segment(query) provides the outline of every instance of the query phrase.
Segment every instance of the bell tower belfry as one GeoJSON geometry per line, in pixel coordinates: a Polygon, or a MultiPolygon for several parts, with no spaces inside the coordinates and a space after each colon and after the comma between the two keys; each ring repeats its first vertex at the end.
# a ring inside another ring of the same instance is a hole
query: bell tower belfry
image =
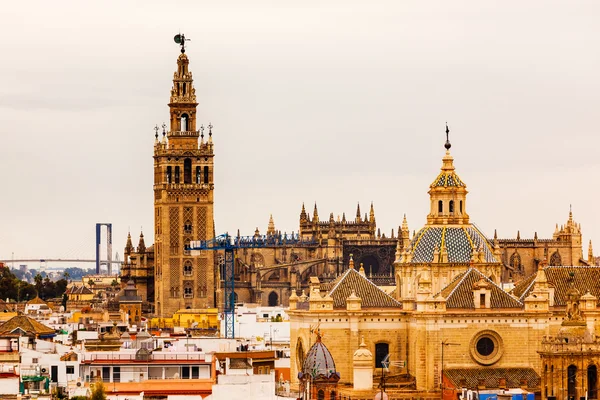
{"type": "Polygon", "coordinates": [[[160,317],[171,317],[178,309],[214,307],[215,275],[213,251],[202,252],[193,257],[188,249],[191,240],[205,240],[213,237],[214,231],[213,207],[214,203],[213,158],[212,125],[208,125],[208,139],[204,141],[204,126],[196,130],[197,107],[196,95],[185,49],[185,36],[177,35],[174,40],[181,45],[181,53],[177,60],[177,69],[174,75],[169,104],[170,116],[169,131],[163,123],[162,138],[159,138],[159,127],[155,127],[154,162],[155,263],[155,313],[160,317]]]}

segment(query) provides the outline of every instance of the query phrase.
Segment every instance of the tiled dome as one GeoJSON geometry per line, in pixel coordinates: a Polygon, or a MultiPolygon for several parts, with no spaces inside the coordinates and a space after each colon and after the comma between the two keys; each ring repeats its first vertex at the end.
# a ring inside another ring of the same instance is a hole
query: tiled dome
{"type": "Polygon", "coordinates": [[[467,187],[453,170],[451,171],[444,171],[440,173],[434,182],[429,187],[467,187]]]}
{"type": "Polygon", "coordinates": [[[498,262],[493,253],[492,245],[486,237],[477,229],[471,225],[464,226],[426,226],[419,231],[414,237],[410,245],[409,250],[412,254],[411,263],[427,263],[438,262],[438,260],[434,260],[434,252],[441,252],[444,247],[448,253],[447,262],[452,263],[470,263],[474,252],[483,251],[484,261],[490,263],[494,263],[498,262]]]}
{"type": "Polygon", "coordinates": [[[317,336],[317,340],[308,352],[302,368],[302,374],[311,376],[314,378],[321,376],[328,378],[337,373],[335,367],[335,363],[331,354],[327,348],[322,342],[320,336],[317,336]]]}

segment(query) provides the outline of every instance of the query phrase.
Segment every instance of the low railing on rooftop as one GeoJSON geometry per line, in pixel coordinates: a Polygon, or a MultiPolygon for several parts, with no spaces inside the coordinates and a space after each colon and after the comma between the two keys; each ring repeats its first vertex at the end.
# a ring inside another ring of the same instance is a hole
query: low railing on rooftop
{"type": "MultiPolygon", "coordinates": [[[[183,353],[161,352],[152,352],[148,358],[148,362],[157,361],[189,360],[206,361],[206,353],[183,353]]],[[[101,353],[93,353],[84,355],[84,361],[141,361],[136,357],[136,353],[108,352],[101,353]]]]}

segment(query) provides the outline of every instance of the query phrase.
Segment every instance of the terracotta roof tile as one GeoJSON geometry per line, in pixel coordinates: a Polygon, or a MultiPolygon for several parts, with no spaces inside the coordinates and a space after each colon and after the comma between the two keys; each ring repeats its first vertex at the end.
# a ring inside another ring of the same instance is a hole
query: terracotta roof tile
{"type": "Polygon", "coordinates": [[[348,269],[336,282],[329,294],[333,298],[334,304],[334,308],[346,308],[346,300],[353,292],[362,299],[361,308],[385,308],[389,307],[396,308],[402,308],[400,303],[387,294],[367,278],[354,269],[348,269]]]}
{"type": "Polygon", "coordinates": [[[531,289],[536,276],[536,272],[528,277],[518,282],[512,290],[511,293],[522,301],[526,296],[523,294],[528,294],[531,289]]]}
{"type": "Polygon", "coordinates": [[[39,296],[36,296],[36,297],[28,302],[27,303],[28,305],[37,304],[48,304],[42,300],[39,296]]]}
{"type": "Polygon", "coordinates": [[[0,326],[0,336],[5,335],[11,334],[15,330],[19,328],[27,334],[42,335],[51,335],[55,334],[55,330],[29,317],[23,315],[19,315],[10,319],[0,326]]]}
{"type": "MultiPolygon", "coordinates": [[[[596,266],[549,266],[544,268],[547,282],[555,288],[554,295],[554,304],[558,306],[563,306],[566,304],[565,299],[566,291],[572,286],[576,288],[582,295],[588,291],[593,295],[600,298],[600,267],[596,266]],[[572,277],[569,275],[573,273],[572,277]]],[[[536,274],[534,274],[517,285],[512,292],[521,299],[527,297],[533,288],[535,280],[536,274]]]]}
{"type": "Polygon", "coordinates": [[[448,368],[444,370],[444,375],[453,383],[456,388],[461,388],[464,384],[466,388],[473,389],[478,386],[480,380],[484,380],[484,384],[486,388],[499,388],[500,379],[506,379],[506,388],[520,388],[522,380],[527,380],[527,387],[531,389],[540,387],[540,378],[533,368],[448,368]]]}
{"type": "Polygon", "coordinates": [[[470,269],[459,275],[447,286],[440,293],[446,300],[446,308],[474,309],[475,305],[473,295],[473,285],[482,279],[489,283],[491,288],[491,308],[522,308],[522,303],[514,298],[500,287],[475,268],[470,269]]]}

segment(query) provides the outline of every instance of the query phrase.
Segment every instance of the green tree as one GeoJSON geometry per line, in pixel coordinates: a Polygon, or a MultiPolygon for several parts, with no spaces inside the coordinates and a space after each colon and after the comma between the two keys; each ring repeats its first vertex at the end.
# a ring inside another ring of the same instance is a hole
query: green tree
{"type": "Polygon", "coordinates": [[[107,398],[104,385],[102,381],[97,381],[99,382],[94,383],[90,399],[93,400],[106,400],[107,398]]]}
{"type": "Polygon", "coordinates": [[[67,279],[61,279],[55,282],[55,297],[61,297],[65,292],[67,288],[68,283],[67,279]]]}
{"type": "Polygon", "coordinates": [[[7,298],[16,301],[22,300],[35,297],[36,290],[32,285],[24,281],[18,279],[8,267],[0,267],[0,295],[3,300],[7,298]]]}
{"type": "Polygon", "coordinates": [[[40,296],[44,293],[42,293],[43,287],[43,279],[42,275],[38,273],[38,274],[35,275],[34,279],[34,283],[35,289],[38,295],[39,296],[40,296]]]}

